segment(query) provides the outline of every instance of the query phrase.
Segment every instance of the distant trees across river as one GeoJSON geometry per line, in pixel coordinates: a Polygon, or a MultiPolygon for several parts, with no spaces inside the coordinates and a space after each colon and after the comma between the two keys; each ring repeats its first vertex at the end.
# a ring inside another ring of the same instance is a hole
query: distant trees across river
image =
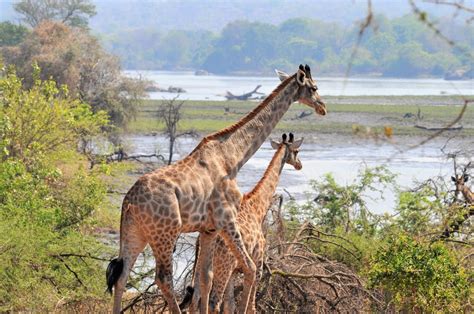
{"type": "Polygon", "coordinates": [[[425,25],[412,15],[391,19],[380,15],[375,17],[375,22],[364,33],[355,56],[351,59],[360,28],[358,22],[349,28],[339,24],[310,19],[300,18],[289,19],[278,25],[244,21],[237,21],[227,24],[220,33],[202,30],[174,30],[162,32],[151,29],[132,29],[102,36],[102,40],[109,51],[121,57],[122,65],[127,69],[172,70],[202,70],[218,74],[267,74],[275,68],[293,70],[300,63],[308,63],[315,67],[317,73],[324,75],[343,75],[352,59],[351,75],[378,75],[392,77],[442,77],[459,71],[467,73],[471,70],[471,60],[474,50],[470,42],[474,35],[474,28],[464,25],[455,25],[450,20],[436,22],[442,33],[454,41],[454,45],[449,44],[425,25]]]}

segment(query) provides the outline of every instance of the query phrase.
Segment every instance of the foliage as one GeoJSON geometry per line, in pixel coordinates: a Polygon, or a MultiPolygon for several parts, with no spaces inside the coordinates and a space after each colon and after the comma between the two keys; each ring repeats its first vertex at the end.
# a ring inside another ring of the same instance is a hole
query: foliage
{"type": "Polygon", "coordinates": [[[443,189],[432,180],[429,180],[418,188],[410,191],[401,191],[399,194],[399,201],[396,210],[399,214],[396,220],[396,224],[404,231],[414,235],[419,235],[423,233],[432,232],[433,225],[441,223],[446,215],[446,208],[448,208],[445,198],[447,195],[447,191],[443,189]]]}
{"type": "MultiPolygon", "coordinates": [[[[353,27],[346,29],[338,24],[303,18],[292,18],[276,26],[269,24],[244,21],[235,21],[226,25],[219,34],[201,30],[161,32],[149,29],[129,30],[129,37],[120,33],[104,38],[105,45],[113,52],[121,56],[125,67],[132,69],[204,69],[214,73],[271,73],[275,67],[290,71],[302,63],[317,65],[317,72],[324,75],[339,75],[344,74],[351,58],[359,29],[357,22],[353,27]]],[[[469,69],[471,65],[469,56],[474,53],[470,40],[474,35],[473,28],[445,23],[439,25],[442,31],[447,30],[456,37],[457,45],[451,48],[415,17],[409,15],[389,20],[380,14],[374,18],[379,27],[375,30],[369,29],[362,39],[357,53],[352,60],[352,70],[354,74],[381,74],[385,76],[410,77],[417,76],[441,76],[450,71],[462,68],[469,69]]]]}
{"type": "Polygon", "coordinates": [[[66,85],[70,94],[91,105],[94,112],[102,110],[107,112],[113,124],[123,126],[134,117],[135,105],[144,95],[144,82],[124,77],[122,75],[118,59],[104,52],[97,40],[83,29],[71,28],[63,24],[50,22],[43,22],[29,34],[25,40],[17,47],[7,47],[2,50],[5,63],[16,66],[18,76],[22,78],[22,83],[27,87],[33,86],[35,82],[31,65],[36,62],[42,70],[39,77],[44,80],[52,78],[60,85],[66,85]]]}
{"type": "Polygon", "coordinates": [[[401,235],[390,240],[386,247],[379,249],[373,256],[368,274],[370,286],[382,287],[391,293],[398,311],[419,312],[462,312],[467,309],[466,306],[471,288],[468,280],[468,276],[460,265],[455,256],[446,246],[440,243],[426,243],[420,242],[407,235],[401,235]]]}
{"type": "Polygon", "coordinates": [[[21,82],[13,70],[0,74],[0,230],[0,308],[1,312],[51,312],[62,302],[68,302],[84,298],[103,299],[103,269],[102,260],[108,249],[86,232],[91,229],[94,216],[105,210],[106,188],[98,173],[86,172],[84,157],[77,153],[77,145],[81,136],[96,136],[107,122],[104,112],[92,113],[89,106],[68,96],[66,87],[58,88],[53,80],[43,81],[39,79],[39,69],[35,67],[34,83],[30,89],[23,89],[21,82]]]}
{"type": "Polygon", "coordinates": [[[368,210],[366,201],[367,193],[379,193],[382,198],[383,189],[394,183],[394,176],[386,167],[379,166],[374,168],[366,168],[360,172],[354,182],[345,186],[339,185],[331,174],[326,174],[322,181],[313,180],[310,184],[316,197],[309,201],[300,208],[297,208],[292,211],[293,215],[301,216],[314,222],[328,231],[342,228],[346,234],[353,230],[357,233],[372,235],[375,233],[380,218],[373,214],[368,210]]]}
{"type": "Polygon", "coordinates": [[[28,29],[21,25],[16,25],[8,21],[0,23],[0,47],[7,46],[13,46],[17,45],[22,42],[28,33],[28,29]]]}
{"type": "Polygon", "coordinates": [[[88,19],[96,14],[95,5],[89,0],[22,0],[14,3],[14,10],[22,16],[22,20],[32,27],[36,27],[44,21],[57,21],[71,26],[80,27],[87,27],[88,23],[88,19]]]}
{"type": "Polygon", "coordinates": [[[0,154],[1,159],[12,158],[20,160],[28,165],[65,149],[71,149],[79,140],[87,140],[100,133],[101,128],[107,125],[108,120],[105,112],[99,111],[94,114],[88,105],[78,100],[71,99],[68,95],[68,90],[64,85],[59,88],[53,80],[41,81],[39,66],[34,65],[34,81],[31,88],[27,90],[23,89],[21,80],[11,68],[0,81],[0,108],[2,112],[3,127],[0,131],[1,136],[5,141],[2,146],[3,150],[0,154]]]}

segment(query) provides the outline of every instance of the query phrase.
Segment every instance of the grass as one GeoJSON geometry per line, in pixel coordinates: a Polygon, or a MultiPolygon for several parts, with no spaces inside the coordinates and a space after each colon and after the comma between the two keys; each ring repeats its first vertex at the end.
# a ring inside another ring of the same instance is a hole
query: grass
{"type": "MultiPolygon", "coordinates": [[[[427,135],[430,131],[414,128],[415,123],[430,126],[442,127],[457,117],[462,106],[462,98],[458,96],[347,96],[343,97],[325,97],[329,113],[326,117],[316,117],[312,115],[299,120],[295,118],[303,111],[311,111],[311,109],[301,104],[293,104],[277,126],[276,131],[315,132],[347,134],[351,134],[356,126],[369,127],[373,130],[383,132],[384,126],[390,126],[393,130],[395,135],[427,135]],[[423,119],[416,122],[414,117],[409,118],[403,117],[408,113],[416,116],[419,109],[423,119]]],[[[254,101],[184,101],[182,109],[183,117],[179,126],[181,130],[193,129],[201,133],[207,133],[219,130],[233,124],[255,107],[258,103],[254,101]]],[[[160,132],[165,126],[156,119],[157,111],[163,100],[145,100],[139,107],[137,118],[129,124],[129,132],[139,133],[160,132]]],[[[466,111],[462,121],[463,129],[460,135],[474,135],[474,111],[471,105],[466,111]]]]}

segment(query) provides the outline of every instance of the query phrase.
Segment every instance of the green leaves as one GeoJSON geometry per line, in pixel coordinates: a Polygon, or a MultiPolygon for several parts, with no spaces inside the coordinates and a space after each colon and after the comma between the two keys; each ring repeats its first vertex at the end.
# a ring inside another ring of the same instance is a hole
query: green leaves
{"type": "Polygon", "coordinates": [[[100,134],[102,128],[108,124],[106,112],[100,111],[94,114],[88,105],[68,97],[67,89],[63,87],[58,88],[55,82],[51,80],[41,81],[40,76],[40,70],[37,64],[33,64],[34,85],[28,90],[23,89],[21,81],[13,70],[9,70],[4,77],[0,77],[0,108],[1,112],[0,121],[1,143],[2,151],[0,159],[15,158],[24,161],[27,165],[47,158],[64,149],[74,148],[80,140],[84,140],[100,134]]]}
{"type": "Polygon", "coordinates": [[[91,227],[90,220],[104,208],[106,187],[97,174],[86,171],[81,165],[85,160],[77,151],[79,141],[96,136],[108,122],[107,115],[103,112],[93,113],[88,105],[69,97],[66,88],[58,87],[53,80],[41,81],[39,68],[34,64],[35,82],[31,88],[24,90],[20,80],[12,70],[0,74],[0,231],[0,311],[51,312],[60,299],[71,301],[88,297],[98,299],[103,297],[102,277],[103,271],[100,259],[107,249],[95,239],[82,231],[91,227]]]}
{"type": "Polygon", "coordinates": [[[426,243],[420,242],[409,236],[401,234],[397,237],[390,239],[387,245],[377,251],[372,258],[370,268],[368,272],[369,283],[370,287],[382,287],[392,294],[398,311],[459,312],[466,310],[466,304],[469,296],[470,286],[468,280],[468,276],[458,263],[454,254],[444,245],[440,243],[426,243]]]}

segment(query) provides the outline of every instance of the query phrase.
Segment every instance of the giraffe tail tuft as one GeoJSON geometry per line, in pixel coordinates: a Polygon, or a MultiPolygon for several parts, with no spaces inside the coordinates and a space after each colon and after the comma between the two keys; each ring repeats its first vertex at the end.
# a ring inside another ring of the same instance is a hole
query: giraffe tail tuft
{"type": "Polygon", "coordinates": [[[111,261],[108,266],[106,272],[107,290],[111,295],[112,293],[112,289],[113,287],[120,277],[122,273],[124,265],[123,260],[122,258],[116,258],[112,260],[111,261]]]}
{"type": "Polygon", "coordinates": [[[183,310],[188,307],[192,300],[192,299],[194,292],[194,288],[191,286],[187,286],[186,289],[186,293],[182,301],[179,306],[180,310],[183,310]]]}

